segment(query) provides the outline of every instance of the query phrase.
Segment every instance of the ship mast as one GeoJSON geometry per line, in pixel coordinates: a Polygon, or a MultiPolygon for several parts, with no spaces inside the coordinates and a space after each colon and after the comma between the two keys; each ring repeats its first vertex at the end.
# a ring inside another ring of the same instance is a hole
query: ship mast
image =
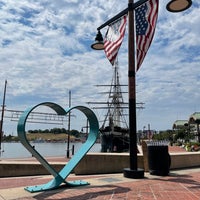
{"type": "MultiPolygon", "coordinates": [[[[121,85],[119,80],[118,65],[118,60],[116,59],[114,67],[114,70],[112,80],[110,85],[96,85],[99,86],[104,86],[102,87],[108,86],[110,87],[109,91],[105,93],[108,93],[108,98],[106,102],[88,102],[88,104],[102,105],[93,107],[93,109],[105,109],[107,110],[106,115],[104,119],[102,124],[101,129],[103,129],[107,126],[108,126],[112,129],[115,127],[119,127],[123,126],[124,128],[128,128],[128,127],[123,111],[124,109],[128,109],[128,103],[125,103],[123,99],[121,88],[121,86],[125,86],[128,87],[128,85],[121,85]]],[[[128,92],[124,92],[122,93],[126,93],[128,92]]]]}
{"type": "MultiPolygon", "coordinates": [[[[98,87],[101,86],[106,87],[104,86],[110,87],[109,91],[107,92],[102,92],[104,93],[108,93],[108,97],[107,101],[103,102],[86,102],[91,105],[92,104],[97,106],[92,107],[92,109],[103,109],[107,110],[107,111],[102,123],[101,130],[108,126],[113,130],[115,126],[116,127],[122,127],[128,129],[128,125],[125,116],[129,115],[123,111],[128,110],[128,102],[124,102],[123,95],[121,94],[125,93],[129,93],[128,92],[124,92],[121,90],[122,86],[128,87],[128,85],[120,84],[119,78],[119,74],[118,69],[119,69],[118,64],[118,60],[117,58],[113,67],[113,71],[114,70],[112,79],[111,84],[105,85],[97,85],[98,87]]],[[[136,109],[144,109],[143,104],[145,103],[136,103],[137,105],[136,109]]]]}
{"type": "Polygon", "coordinates": [[[110,98],[112,99],[113,109],[113,114],[112,112],[110,113],[112,118],[113,118],[113,125],[119,127],[121,126],[121,121],[120,116],[124,113],[122,113],[123,111],[121,107],[121,105],[123,102],[122,92],[121,89],[119,80],[118,65],[118,60],[116,60],[114,67],[114,72],[112,84],[113,86],[113,91],[110,92],[110,98]]]}
{"type": "MultiPolygon", "coordinates": [[[[101,102],[88,102],[88,104],[93,104],[97,106],[91,108],[93,108],[94,109],[105,109],[106,111],[106,115],[105,115],[100,129],[101,135],[101,148],[102,146],[101,152],[127,152],[129,148],[129,138],[128,133],[129,129],[128,124],[126,118],[127,115],[128,117],[128,102],[124,102],[123,95],[121,94],[125,93],[129,93],[121,90],[123,85],[124,86],[128,89],[128,85],[124,85],[120,84],[118,69],[119,71],[118,64],[118,60],[116,59],[113,69],[113,74],[111,84],[107,85],[96,85],[105,87],[106,86],[110,88],[108,92],[102,92],[108,94],[107,101],[101,102]]],[[[137,103],[137,108],[143,108],[143,103],[137,103]]]]}

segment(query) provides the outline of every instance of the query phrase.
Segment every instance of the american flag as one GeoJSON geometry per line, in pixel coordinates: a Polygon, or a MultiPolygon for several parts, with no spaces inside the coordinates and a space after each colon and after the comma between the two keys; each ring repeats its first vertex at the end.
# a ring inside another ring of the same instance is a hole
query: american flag
{"type": "Polygon", "coordinates": [[[116,21],[110,25],[105,36],[104,43],[104,50],[107,57],[111,64],[114,65],[118,52],[124,37],[126,26],[127,19],[127,15],[124,15],[124,16],[120,18],[116,21]]]}
{"type": "Polygon", "coordinates": [[[159,4],[158,0],[150,0],[148,1],[137,8],[135,9],[136,25],[136,38],[137,58],[137,70],[139,69],[149,48],[150,46],[154,35],[156,24],[158,13],[158,4],[159,4]]]}

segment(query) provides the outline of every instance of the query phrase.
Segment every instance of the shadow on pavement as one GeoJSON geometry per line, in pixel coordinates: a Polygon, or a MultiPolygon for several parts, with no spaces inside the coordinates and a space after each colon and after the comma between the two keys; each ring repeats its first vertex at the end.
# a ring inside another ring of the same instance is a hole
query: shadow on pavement
{"type": "Polygon", "coordinates": [[[170,175],[162,178],[154,178],[154,180],[164,181],[169,182],[177,183],[185,185],[185,187],[189,188],[190,189],[200,188],[200,177],[199,177],[195,175],[193,176],[192,174],[188,175],[185,174],[183,175],[178,174],[174,173],[170,173],[170,175]]]}
{"type": "Polygon", "coordinates": [[[71,188],[70,190],[62,189],[55,190],[43,192],[33,197],[33,199],[41,200],[42,199],[48,199],[48,197],[55,199],[57,199],[56,197],[59,195],[59,199],[62,200],[66,199],[69,200],[81,200],[94,199],[97,197],[99,197],[100,199],[101,195],[103,200],[105,196],[111,197],[114,194],[125,194],[130,191],[130,188],[117,186],[115,185],[107,185],[105,186],[98,186],[90,187],[92,186],[81,188],[79,186],[79,190],[77,187],[73,189],[71,188]],[[54,197],[55,194],[55,198],[54,197]]]}

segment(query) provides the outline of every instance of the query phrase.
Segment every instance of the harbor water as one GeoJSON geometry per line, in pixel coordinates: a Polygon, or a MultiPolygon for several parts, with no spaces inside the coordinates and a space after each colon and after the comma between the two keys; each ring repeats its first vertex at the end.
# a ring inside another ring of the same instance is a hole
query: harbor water
{"type": "MultiPolygon", "coordinates": [[[[45,157],[50,156],[66,156],[67,152],[67,143],[31,143],[31,144],[41,155],[45,157]]],[[[28,150],[19,142],[20,143],[2,143],[1,146],[1,150],[0,159],[9,158],[23,158],[30,157],[32,156],[28,150]]],[[[79,149],[83,143],[70,143],[69,146],[70,151],[70,155],[72,155],[72,146],[74,146],[74,153],[76,153],[79,149]]],[[[99,143],[95,143],[89,152],[100,152],[101,150],[101,144],[99,143]]]]}

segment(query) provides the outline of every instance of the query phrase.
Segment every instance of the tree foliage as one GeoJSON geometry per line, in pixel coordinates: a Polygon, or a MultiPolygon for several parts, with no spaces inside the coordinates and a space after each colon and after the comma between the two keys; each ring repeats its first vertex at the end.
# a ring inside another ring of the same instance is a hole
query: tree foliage
{"type": "Polygon", "coordinates": [[[42,129],[34,130],[28,130],[29,133],[47,133],[60,134],[64,134],[62,133],[68,134],[68,133],[73,136],[78,137],[80,136],[80,132],[76,130],[73,130],[73,129],[69,131],[64,128],[51,128],[53,129],[49,129],[41,130],[42,129]]]}

